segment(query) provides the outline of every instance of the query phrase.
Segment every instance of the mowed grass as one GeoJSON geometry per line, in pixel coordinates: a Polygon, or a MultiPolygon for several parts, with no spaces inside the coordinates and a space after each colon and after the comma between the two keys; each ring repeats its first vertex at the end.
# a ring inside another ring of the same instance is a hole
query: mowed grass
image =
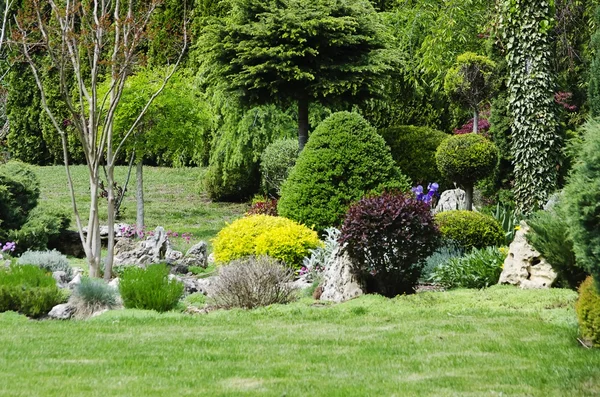
{"type": "Polygon", "coordinates": [[[573,291],[559,289],[524,291],[511,287],[496,287],[485,290],[460,290],[449,292],[430,292],[390,299],[370,295],[338,305],[318,305],[309,299],[285,306],[273,306],[251,311],[234,310],[212,312],[206,315],[164,314],[132,310],[114,311],[86,321],[33,321],[12,313],[0,314],[0,395],[23,396],[384,396],[600,396],[600,349],[586,349],[579,345],[573,306],[576,295],[573,291]]]}
{"type": "MultiPolygon", "coordinates": [[[[150,229],[160,226],[178,233],[193,233],[193,241],[210,240],[229,222],[243,215],[249,205],[241,203],[215,203],[210,201],[203,188],[204,168],[166,168],[144,166],[145,225],[150,229]]],[[[41,182],[41,205],[57,208],[63,208],[73,213],[64,165],[34,168],[41,182]]],[[[86,226],[90,200],[88,173],[86,166],[72,166],[71,170],[80,214],[86,226]]],[[[136,220],[135,175],[133,168],[124,202],[121,208],[122,217],[117,221],[134,225],[136,220]]],[[[127,173],[127,167],[116,167],[115,178],[120,186],[124,185],[127,173]]],[[[105,199],[101,199],[100,220],[106,222],[107,215],[105,199]]],[[[183,249],[183,240],[173,241],[183,249]]],[[[71,227],[75,228],[74,215],[71,227]]]]}

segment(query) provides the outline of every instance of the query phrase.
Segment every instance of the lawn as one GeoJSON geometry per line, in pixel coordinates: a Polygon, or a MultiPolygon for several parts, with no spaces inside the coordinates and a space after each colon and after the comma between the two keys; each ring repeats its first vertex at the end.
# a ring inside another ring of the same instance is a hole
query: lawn
{"type": "Polygon", "coordinates": [[[240,396],[411,396],[415,395],[508,396],[590,396],[600,395],[600,350],[588,350],[579,345],[573,305],[576,295],[573,291],[556,289],[527,291],[498,286],[485,290],[460,290],[449,292],[429,292],[392,299],[369,295],[337,306],[320,305],[307,298],[291,305],[269,307],[251,311],[218,311],[203,315],[168,314],[132,310],[114,311],[86,321],[36,321],[11,313],[0,314],[0,395],[21,396],[113,396],[173,396],[178,395],[240,396]]]}

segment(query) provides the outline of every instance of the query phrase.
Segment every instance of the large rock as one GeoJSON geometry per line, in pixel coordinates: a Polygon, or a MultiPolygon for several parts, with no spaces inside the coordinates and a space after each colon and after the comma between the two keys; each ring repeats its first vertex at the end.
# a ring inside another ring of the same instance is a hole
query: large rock
{"type": "Polygon", "coordinates": [[[61,320],[67,320],[71,318],[75,312],[75,307],[69,303],[60,304],[53,307],[48,315],[49,318],[61,320]]]}
{"type": "Polygon", "coordinates": [[[529,228],[523,220],[520,224],[520,229],[516,232],[515,237],[509,248],[508,255],[504,262],[503,269],[499,281],[500,284],[509,284],[519,286],[524,289],[545,288],[550,288],[558,276],[554,271],[551,266],[527,241],[525,236],[529,228]]]}
{"type": "Polygon", "coordinates": [[[352,266],[351,259],[345,250],[339,250],[333,254],[334,259],[331,264],[324,274],[323,290],[320,299],[328,301],[339,302],[350,300],[363,294],[363,289],[361,284],[351,270],[352,266]]]}
{"type": "Polygon", "coordinates": [[[120,239],[115,246],[115,255],[113,265],[117,266],[124,265],[136,265],[144,267],[150,264],[160,263],[165,261],[165,257],[168,247],[168,238],[164,228],[160,227],[155,228],[154,235],[146,237],[146,240],[138,242],[128,239],[120,239]]]}
{"type": "Polygon", "coordinates": [[[458,188],[444,191],[441,195],[435,208],[434,212],[437,213],[445,211],[458,210],[464,210],[466,207],[466,195],[464,190],[458,188]]]}

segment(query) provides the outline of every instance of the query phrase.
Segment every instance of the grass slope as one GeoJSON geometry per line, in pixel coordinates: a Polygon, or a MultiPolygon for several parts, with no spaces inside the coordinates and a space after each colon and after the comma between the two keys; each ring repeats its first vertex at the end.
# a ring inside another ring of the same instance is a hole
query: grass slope
{"type": "Polygon", "coordinates": [[[219,311],[197,316],[128,310],[111,312],[87,321],[33,321],[12,313],[0,314],[0,395],[21,396],[113,396],[406,396],[428,395],[435,396],[591,396],[600,394],[600,350],[585,350],[576,342],[577,330],[573,309],[576,294],[568,290],[546,290],[524,291],[509,287],[493,287],[484,291],[470,290],[430,293],[387,299],[377,296],[366,296],[337,306],[313,306],[309,299],[287,306],[276,306],[250,311],[219,311]]]}
{"type": "MultiPolygon", "coordinates": [[[[148,228],[153,229],[157,226],[180,233],[192,233],[195,241],[211,239],[227,223],[243,215],[247,208],[247,204],[229,203],[212,203],[203,190],[202,179],[205,172],[205,168],[162,168],[145,166],[144,170],[145,222],[148,228]]],[[[35,169],[41,183],[41,205],[57,208],[64,208],[72,212],[72,206],[64,166],[35,167],[35,169]]],[[[80,214],[86,225],[90,201],[87,168],[83,166],[72,166],[71,170],[80,214]]],[[[131,176],[126,197],[121,209],[123,215],[119,222],[135,224],[136,214],[135,187],[135,168],[131,176]]],[[[115,178],[121,187],[125,183],[128,167],[115,167],[115,178]]],[[[100,221],[106,221],[106,200],[101,200],[100,221]]],[[[183,241],[175,241],[176,246],[181,245],[183,241]]],[[[74,216],[71,227],[75,227],[74,216]]]]}

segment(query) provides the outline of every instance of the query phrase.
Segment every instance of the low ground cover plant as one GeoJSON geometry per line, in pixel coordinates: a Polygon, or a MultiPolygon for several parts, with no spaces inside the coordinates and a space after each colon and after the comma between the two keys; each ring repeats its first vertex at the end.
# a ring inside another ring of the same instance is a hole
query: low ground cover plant
{"type": "Polygon", "coordinates": [[[152,310],[163,312],[173,309],[177,304],[182,296],[184,291],[184,287],[182,283],[174,279],[169,279],[169,268],[163,264],[150,265],[145,269],[138,267],[129,267],[124,270],[119,282],[119,290],[125,307],[152,310]]]}
{"type": "Polygon", "coordinates": [[[83,278],[73,291],[70,301],[76,308],[75,313],[75,318],[86,318],[90,316],[94,313],[106,309],[115,309],[119,304],[118,289],[108,285],[103,279],[87,278],[83,278]]]}
{"type": "Polygon", "coordinates": [[[507,248],[487,247],[482,249],[475,248],[469,253],[461,257],[454,257],[449,259],[444,263],[439,264],[432,272],[431,280],[441,285],[446,288],[485,288],[498,283],[499,278],[502,271],[502,266],[507,254],[507,248]]]}
{"type": "Polygon", "coordinates": [[[388,297],[412,293],[421,274],[425,259],[435,250],[439,243],[439,231],[431,214],[429,205],[408,194],[394,192],[365,197],[351,206],[342,225],[340,243],[345,244],[355,266],[354,270],[367,284],[367,288],[388,297]]]}
{"type": "Polygon", "coordinates": [[[30,265],[16,265],[14,264],[7,268],[0,267],[0,312],[11,311],[15,311],[23,314],[29,317],[36,318],[46,315],[54,306],[64,301],[65,296],[57,287],[56,282],[50,274],[36,266],[30,265]]]}
{"type": "Polygon", "coordinates": [[[450,240],[443,240],[441,244],[425,261],[425,265],[422,271],[421,281],[431,281],[432,272],[438,267],[447,263],[450,259],[459,258],[464,255],[464,250],[460,248],[457,244],[450,240]]]}
{"type": "Polygon", "coordinates": [[[249,257],[233,261],[219,269],[219,277],[215,282],[212,292],[212,305],[223,308],[231,308],[236,307],[248,309],[275,304],[283,304],[291,302],[297,298],[295,289],[292,284],[294,273],[292,269],[276,259],[265,256],[259,257],[249,257]]]}
{"type": "Polygon", "coordinates": [[[309,250],[318,247],[321,243],[316,232],[303,225],[286,218],[263,215],[253,215],[236,220],[221,230],[213,241],[213,251],[216,261],[223,263],[249,256],[260,256],[267,255],[284,262],[292,268],[300,268],[303,258],[309,254],[309,250]]]}
{"type": "Polygon", "coordinates": [[[69,264],[69,261],[67,257],[56,250],[47,250],[45,251],[26,251],[18,258],[17,263],[20,265],[33,265],[45,270],[46,271],[52,273],[58,271],[64,271],[68,280],[71,280],[73,276],[73,272],[72,268],[69,264]]]}
{"type": "Polygon", "coordinates": [[[505,234],[502,228],[496,220],[491,216],[472,211],[462,210],[453,210],[439,213],[435,215],[436,222],[439,226],[440,232],[445,239],[454,241],[459,247],[467,251],[473,248],[483,248],[489,246],[502,246],[505,242],[505,234]]]}

